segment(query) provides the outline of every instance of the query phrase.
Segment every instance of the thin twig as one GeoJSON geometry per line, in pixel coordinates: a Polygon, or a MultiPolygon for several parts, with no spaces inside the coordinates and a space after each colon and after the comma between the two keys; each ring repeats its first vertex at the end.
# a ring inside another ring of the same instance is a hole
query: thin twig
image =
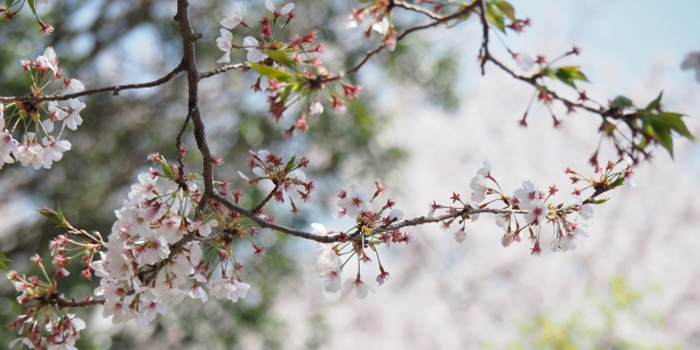
{"type": "Polygon", "coordinates": [[[243,68],[248,66],[244,63],[240,63],[236,64],[224,66],[214,70],[202,72],[199,75],[199,80],[211,77],[218,74],[223,73],[230,70],[234,70],[243,68]]]}
{"type": "Polygon", "coordinates": [[[251,212],[256,213],[260,212],[260,211],[274,195],[280,185],[280,182],[276,182],[274,187],[270,192],[257,206],[252,209],[251,208],[251,212]]]}
{"type": "Polygon", "coordinates": [[[399,7],[408,10],[424,14],[435,20],[438,20],[442,19],[442,16],[436,13],[424,8],[398,0],[393,0],[392,2],[395,7],[399,7]]]}
{"type": "MultiPolygon", "coordinates": [[[[409,28],[396,37],[396,41],[398,42],[405,38],[408,35],[414,32],[434,27],[460,17],[466,16],[478,6],[478,0],[473,3],[456,12],[451,15],[445,16],[441,16],[435,15],[436,19],[435,21],[422,25],[409,28]]],[[[342,73],[325,79],[324,82],[328,82],[337,80],[348,74],[357,72],[370,58],[384,49],[387,45],[383,43],[373,50],[369,51],[358,64],[342,73]]],[[[402,7],[398,3],[397,6],[402,7]]]]}
{"type": "Polygon", "coordinates": [[[181,187],[181,188],[186,189],[187,186],[184,177],[184,152],[182,152],[182,144],[181,140],[183,135],[186,130],[194,110],[190,110],[187,115],[182,127],[176,138],[176,149],[178,160],[178,177],[176,180],[181,187]]]}

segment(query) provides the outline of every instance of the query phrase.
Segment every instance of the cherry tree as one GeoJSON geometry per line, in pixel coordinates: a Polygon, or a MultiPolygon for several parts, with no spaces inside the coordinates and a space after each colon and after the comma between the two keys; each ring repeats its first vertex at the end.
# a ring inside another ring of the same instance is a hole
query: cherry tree
{"type": "MultiPolygon", "coordinates": [[[[249,11],[250,5],[234,2],[229,13],[213,14],[220,26],[198,28],[187,0],[176,0],[175,22],[181,42],[181,61],[168,73],[152,81],[90,88],[61,68],[61,59],[52,46],[44,48],[41,55],[24,59],[16,66],[31,78],[24,94],[0,97],[0,116],[5,122],[0,134],[0,166],[48,169],[72,154],[70,139],[81,133],[80,126],[92,116],[85,112],[87,96],[153,88],[164,89],[184,75],[187,96],[177,133],[169,135],[171,150],[153,149],[147,160],[150,170],[140,173],[115,213],[111,232],[101,233],[74,226],[59,206],[40,208],[40,213],[65,231],[50,241],[51,263],[37,254],[31,260],[42,272],[37,276],[10,270],[7,275],[17,291],[17,301],[26,311],[8,326],[18,334],[9,347],[74,348],[86,323],[75,315],[74,309],[103,305],[103,315],[116,324],[132,321],[143,327],[186,298],[236,303],[257,286],[247,282],[254,270],[244,267],[236,253],[246,244],[260,257],[267,251],[258,238],[276,232],[317,243],[315,272],[324,284],[325,292],[351,294],[362,300],[390,279],[389,267],[382,264],[380,257],[385,246],[412,244],[412,227],[431,224],[450,232],[450,239],[463,244],[470,221],[491,220],[504,248],[519,242],[537,257],[545,248],[565,252],[576,249],[579,238],[586,236],[585,225],[608,199],[603,196],[620,187],[634,187],[633,173],[661,146],[673,158],[674,135],[694,140],[681,115],[662,108],[662,95],[640,104],[624,96],[590,97],[582,86],[589,81],[576,60],[582,49],[575,46],[562,49],[560,56],[552,58],[510,49],[502,37],[526,31],[534,22],[518,16],[512,4],[501,0],[456,2],[380,0],[356,3],[342,25],[360,34],[374,47],[342,70],[327,69],[322,33],[311,27],[295,33],[289,29],[299,17],[295,4],[265,1],[266,12],[249,11]],[[274,213],[284,211],[302,217],[301,203],[314,200],[317,183],[303,171],[315,160],[302,154],[282,156],[280,150],[253,149],[235,157],[247,159],[247,167],[233,175],[216,171],[227,159],[212,152],[204,107],[211,103],[199,88],[203,80],[233,73],[250,76],[256,81],[249,89],[266,97],[267,116],[280,126],[275,131],[291,141],[315,132],[312,121],[324,113],[338,119],[347,117],[349,104],[362,95],[364,89],[351,78],[377,56],[393,52],[401,42],[416,32],[455,27],[467,21],[481,25],[480,49],[475,54],[482,75],[502,73],[512,77],[514,84],[528,84],[533,94],[517,123],[527,128],[531,106],[544,105],[555,129],[562,123],[565,114],[582,113],[599,127],[599,144],[591,152],[588,169],[573,169],[562,163],[562,177],[547,184],[535,184],[524,178],[520,188],[501,188],[497,160],[486,161],[448,197],[438,193],[423,215],[407,218],[380,179],[370,189],[354,184],[326,190],[337,193],[335,218],[350,218],[353,224],[327,228],[309,217],[310,227],[301,229],[277,219],[274,213]],[[73,296],[59,293],[59,284],[72,273],[100,281],[91,295],[73,296]],[[214,70],[199,70],[200,59],[194,47],[211,38],[207,44],[221,51],[214,70]],[[251,206],[244,201],[252,189],[264,187],[268,192],[251,206]],[[560,193],[556,180],[575,184],[573,193],[560,193]],[[195,148],[201,163],[187,161],[188,148],[195,148]],[[503,46],[508,55],[500,58],[491,49],[493,45],[503,46]],[[241,178],[247,186],[237,187],[231,184],[241,178]],[[190,127],[194,145],[186,142],[190,127]]],[[[60,30],[40,19],[36,0],[8,1],[0,11],[10,21],[26,4],[38,22],[40,31],[61,41],[60,30]]]]}

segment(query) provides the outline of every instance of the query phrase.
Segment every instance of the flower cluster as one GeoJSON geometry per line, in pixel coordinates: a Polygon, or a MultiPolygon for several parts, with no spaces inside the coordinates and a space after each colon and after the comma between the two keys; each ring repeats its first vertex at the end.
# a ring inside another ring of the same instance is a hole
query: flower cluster
{"type": "Polygon", "coordinates": [[[397,33],[391,19],[391,12],[388,7],[390,2],[384,1],[377,1],[372,4],[362,8],[353,10],[352,14],[349,15],[346,24],[346,28],[352,29],[353,28],[361,27],[366,38],[370,38],[372,30],[382,36],[382,45],[386,47],[389,51],[394,51],[397,43],[397,33]],[[373,19],[366,19],[367,15],[373,19]]]}
{"type": "Polygon", "coordinates": [[[289,161],[285,163],[282,158],[272,152],[265,150],[261,150],[257,152],[249,151],[251,157],[248,162],[248,165],[256,176],[250,178],[241,171],[238,172],[239,176],[245,180],[250,185],[256,184],[264,180],[271,180],[275,186],[270,195],[274,197],[277,202],[281,203],[285,203],[285,197],[290,201],[293,214],[298,215],[301,213],[294,201],[294,198],[305,201],[309,200],[311,192],[315,189],[314,181],[306,181],[306,174],[300,169],[307,167],[309,160],[303,157],[297,162],[296,157],[292,157],[289,161]]]}
{"type": "Polygon", "coordinates": [[[15,339],[9,343],[9,348],[13,348],[19,342],[21,347],[34,348],[46,348],[50,350],[56,349],[77,350],[75,343],[80,337],[81,330],[85,328],[85,322],[81,319],[72,314],[63,311],[59,316],[44,317],[43,315],[34,316],[30,315],[20,315],[17,320],[9,324],[10,330],[17,330],[22,337],[15,339]],[[46,329],[47,336],[42,336],[42,329],[46,329]]]}
{"type": "MultiPolygon", "coordinates": [[[[377,179],[375,193],[371,197],[366,190],[354,184],[349,195],[346,191],[340,191],[338,205],[342,210],[335,216],[339,218],[346,215],[356,218],[356,225],[351,229],[337,234],[343,242],[335,244],[317,244],[316,265],[316,271],[318,275],[325,283],[325,291],[334,293],[341,291],[346,295],[354,291],[359,300],[365,298],[369,291],[374,291],[361,278],[361,263],[369,264],[373,261],[370,255],[375,255],[379,264],[379,274],[376,279],[377,283],[381,286],[389,277],[389,273],[385,271],[379,259],[379,254],[376,248],[381,244],[400,243],[406,243],[410,242],[410,235],[390,226],[399,222],[403,219],[403,211],[393,208],[395,202],[390,199],[377,211],[373,210],[372,203],[385,189],[377,179]],[[343,268],[353,257],[357,260],[358,271],[355,277],[348,278],[342,284],[341,273],[343,268]],[[346,260],[341,262],[341,255],[346,260]]],[[[326,236],[331,233],[321,224],[315,223],[311,225],[314,235],[326,236]]]]}
{"type": "Polygon", "coordinates": [[[75,349],[75,341],[80,338],[80,331],[85,328],[85,323],[79,318],[72,314],[68,313],[66,308],[59,305],[53,305],[50,301],[58,299],[56,280],[69,275],[63,267],[68,259],[53,261],[57,268],[56,277],[50,279],[41,259],[37,254],[31,260],[40,268],[44,275],[46,282],[36,276],[22,277],[15,271],[10,271],[7,276],[14,286],[16,291],[21,294],[17,297],[18,303],[26,307],[25,314],[18,316],[15,322],[10,322],[8,326],[12,331],[16,331],[21,336],[8,344],[10,349],[18,343],[29,348],[66,349],[75,349]],[[36,303],[30,304],[33,300],[36,303]]]}
{"type": "MultiPolygon", "coordinates": [[[[139,183],[132,185],[128,200],[115,212],[118,219],[114,224],[105,246],[107,250],[100,261],[93,263],[94,274],[103,279],[94,294],[105,298],[104,317],[111,316],[114,323],[135,319],[140,326],[153,321],[158,313],[165,314],[168,310],[168,305],[180,303],[186,296],[205,302],[209,297],[203,287],[207,287],[210,293],[219,299],[227,298],[234,302],[245,297],[250,286],[240,281],[226,259],[221,258],[221,275],[216,277],[213,265],[203,259],[202,242],[194,239],[206,240],[221,220],[215,213],[205,214],[197,210],[197,201],[201,195],[191,177],[183,184],[158,184],[161,173],[152,168],[148,173],[139,174],[139,183]]],[[[173,173],[163,158],[152,154],[151,159],[161,161],[168,174],[173,173]]]]}
{"type": "Polygon", "coordinates": [[[285,135],[291,138],[296,130],[305,132],[307,128],[306,117],[323,114],[325,109],[320,99],[325,98],[331,103],[334,114],[344,114],[347,110],[345,99],[358,98],[362,87],[339,81],[339,76],[331,75],[318,55],[323,52],[321,44],[315,44],[317,33],[312,30],[302,36],[294,35],[287,41],[281,40],[281,35],[295,15],[293,3],[288,3],[279,10],[268,0],[266,6],[273,16],[269,18],[265,17],[260,21],[261,29],[256,31],[243,20],[247,8],[241,3],[236,3],[234,11],[229,12],[222,22],[221,36],[215,41],[224,54],[217,63],[230,63],[230,55],[233,49],[243,48],[247,50],[247,65],[261,75],[250,88],[257,92],[263,91],[261,78],[266,77],[268,84],[264,92],[268,93],[269,112],[276,121],[280,120],[283,114],[290,106],[298,101],[303,101],[297,120],[285,131],[285,135]],[[254,32],[254,36],[248,36],[243,39],[242,46],[233,43],[234,39],[231,30],[240,24],[254,32]],[[330,86],[331,94],[321,94],[326,87],[330,86]]]}
{"type": "MultiPolygon", "coordinates": [[[[64,152],[71,149],[71,143],[66,140],[61,140],[65,128],[76,130],[83,121],[80,114],[86,105],[75,98],[67,101],[33,103],[35,102],[15,102],[6,106],[0,105],[0,116],[3,120],[4,127],[0,131],[0,168],[6,163],[13,163],[18,160],[23,166],[32,166],[36,169],[44,168],[49,169],[53,162],[61,160],[64,152]],[[60,121],[60,129],[54,126],[60,121]],[[17,132],[20,137],[13,137],[17,132]]],[[[61,80],[62,84],[56,91],[48,96],[53,96],[64,90],[71,92],[80,92],[84,90],[84,86],[79,80],[64,78],[64,73],[58,68],[58,60],[52,47],[48,47],[43,54],[33,61],[24,60],[21,62],[23,69],[31,74],[33,83],[32,90],[32,96],[38,97],[47,95],[43,92],[52,82],[61,80]]]]}
{"type": "MultiPolygon", "coordinates": [[[[262,49],[268,49],[275,50],[279,43],[275,41],[275,31],[280,17],[287,16],[280,30],[280,34],[295,16],[293,3],[288,3],[279,10],[272,4],[271,0],[266,0],[265,4],[267,8],[273,15],[272,26],[269,19],[265,17],[260,22],[262,28],[260,31],[256,31],[247,24],[243,19],[246,9],[242,2],[238,2],[234,4],[235,10],[229,12],[225,18],[219,22],[224,28],[220,29],[221,36],[216,41],[219,48],[226,53],[216,63],[229,63],[232,49],[245,48],[247,51],[247,60],[251,62],[258,62],[263,60],[268,57],[262,49]],[[233,35],[231,30],[240,25],[249,29],[263,41],[258,41],[255,36],[248,36],[243,39],[242,46],[237,45],[233,43],[233,35]]],[[[279,33],[276,38],[279,40],[279,33]]]]}
{"type": "Polygon", "coordinates": [[[632,184],[633,167],[629,164],[622,170],[614,170],[623,162],[622,158],[615,162],[609,162],[604,169],[594,165],[594,172],[600,175],[585,177],[567,167],[565,173],[571,175],[572,183],[588,183],[586,187],[575,189],[573,193],[575,203],[568,205],[551,203],[551,199],[560,190],[555,186],[551,186],[545,191],[539,189],[531,181],[524,181],[521,188],[516,189],[510,196],[503,191],[492,173],[490,163],[486,160],[471,181],[471,201],[462,201],[460,194],[452,193],[452,205],[441,205],[434,202],[427,217],[431,220],[442,222],[443,228],[448,228],[457,220],[460,226],[453,236],[461,244],[466,238],[466,220],[476,221],[480,213],[490,213],[495,215],[496,225],[502,228],[505,232],[501,240],[502,246],[509,246],[513,241],[521,242],[521,233],[528,232],[533,245],[531,251],[535,256],[541,252],[540,235],[542,227],[550,224],[553,229],[553,238],[550,245],[552,250],[565,252],[576,248],[574,240],[579,236],[587,236],[578,220],[593,218],[593,205],[605,203],[608,199],[597,199],[600,195],[623,184],[632,184]],[[436,218],[434,212],[439,209],[446,209],[448,214],[436,218]],[[582,191],[593,190],[587,199],[582,199],[582,191]],[[570,215],[575,215],[574,220],[570,219],[570,215]]]}

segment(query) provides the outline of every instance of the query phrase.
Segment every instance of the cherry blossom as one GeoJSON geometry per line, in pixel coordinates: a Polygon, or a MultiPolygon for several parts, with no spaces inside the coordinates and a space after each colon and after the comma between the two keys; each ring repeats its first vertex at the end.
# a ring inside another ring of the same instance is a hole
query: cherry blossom
{"type": "Polygon", "coordinates": [[[48,107],[49,114],[47,119],[42,122],[46,131],[50,133],[54,130],[54,121],[56,120],[61,121],[65,119],[69,114],[60,107],[54,103],[50,103],[48,107]]]}
{"type": "Polygon", "coordinates": [[[84,91],[84,86],[82,82],[77,79],[72,78],[74,79],[68,79],[64,80],[64,84],[66,88],[75,93],[84,91]]]}
{"type": "Polygon", "coordinates": [[[383,17],[381,21],[378,21],[372,24],[371,28],[378,33],[383,36],[387,35],[389,31],[390,25],[388,18],[386,17],[387,16],[383,17]]]}
{"type": "Polygon", "coordinates": [[[486,184],[486,179],[482,174],[478,174],[471,179],[470,187],[473,191],[471,195],[471,200],[477,203],[481,202],[485,199],[488,188],[486,184]]]}
{"type": "Polygon", "coordinates": [[[248,52],[247,55],[247,60],[251,62],[258,62],[268,57],[262,51],[258,49],[259,45],[258,40],[251,36],[246,36],[243,41],[243,47],[245,47],[248,52]]]}
{"type": "Polygon", "coordinates": [[[52,47],[48,47],[42,55],[38,57],[35,64],[36,68],[41,69],[52,70],[54,73],[54,75],[58,73],[58,60],[55,52],[52,47]]]}
{"type": "Polygon", "coordinates": [[[524,71],[529,71],[534,66],[534,62],[530,56],[526,54],[522,53],[512,53],[512,56],[516,63],[519,68],[524,71]]]}
{"type": "Polygon", "coordinates": [[[467,238],[466,233],[464,230],[460,229],[460,230],[455,231],[454,236],[455,241],[456,241],[459,243],[463,243],[466,239],[467,238]]]}
{"type": "Polygon", "coordinates": [[[358,215],[360,211],[371,212],[370,197],[369,193],[364,189],[355,184],[351,185],[351,193],[350,195],[340,199],[337,204],[341,208],[345,209],[347,215],[354,217],[358,215]]]}
{"type": "Polygon", "coordinates": [[[276,18],[282,15],[285,15],[291,12],[294,8],[294,3],[289,3],[285,5],[278,11],[274,5],[271,0],[265,0],[265,4],[268,10],[274,14],[275,18],[276,18]]]}
{"type": "Polygon", "coordinates": [[[316,100],[310,105],[309,109],[309,113],[312,115],[319,115],[323,113],[324,109],[323,105],[317,100],[316,100]]]}
{"type": "MultiPolygon", "coordinates": [[[[331,244],[327,244],[317,243],[317,254],[316,271],[319,277],[326,283],[324,288],[328,292],[334,293],[342,290],[341,281],[341,268],[342,262],[331,244]]],[[[328,234],[327,230],[322,224],[316,223],[311,224],[313,234],[324,236],[328,234]]]]}
{"type": "Polygon", "coordinates": [[[576,201],[579,206],[579,210],[578,210],[580,217],[584,219],[585,220],[591,219],[593,216],[593,206],[590,204],[583,204],[583,201],[580,196],[575,196],[576,201]]]}
{"type": "Polygon", "coordinates": [[[478,170],[477,173],[478,174],[483,176],[484,177],[489,177],[491,172],[491,166],[488,160],[484,160],[482,164],[484,166],[478,170]]]}
{"type": "Polygon", "coordinates": [[[57,140],[52,136],[48,136],[41,141],[46,147],[44,150],[44,154],[45,164],[49,164],[47,168],[50,168],[52,162],[58,161],[62,159],[63,153],[71,149],[71,143],[66,140],[57,140]]]}
{"type": "Polygon", "coordinates": [[[372,291],[374,293],[373,289],[365,284],[359,277],[355,278],[350,278],[346,280],[343,284],[343,293],[347,295],[355,291],[356,295],[358,299],[364,299],[368,295],[368,291],[372,291]]]}
{"type": "Polygon", "coordinates": [[[328,292],[334,293],[339,291],[342,289],[341,282],[341,268],[342,262],[338,256],[329,244],[319,244],[317,254],[316,271],[319,277],[326,283],[324,288],[328,292]]]}
{"type": "Polygon", "coordinates": [[[69,114],[64,118],[63,123],[64,127],[67,127],[72,130],[77,130],[77,127],[82,124],[83,119],[79,115],[82,110],[86,107],[85,103],[81,102],[76,99],[70,99],[68,102],[71,109],[69,114]]]}
{"type": "Polygon", "coordinates": [[[215,62],[220,63],[226,63],[230,62],[230,56],[232,49],[236,46],[232,42],[233,36],[230,31],[224,29],[220,29],[221,37],[216,39],[217,45],[221,50],[225,52],[223,56],[215,62]]]}
{"type": "Polygon", "coordinates": [[[17,142],[12,138],[12,134],[5,130],[0,130],[0,168],[6,163],[14,163],[14,159],[9,154],[18,154],[17,142]]]}
{"type": "Polygon", "coordinates": [[[523,187],[519,188],[514,191],[514,195],[519,201],[519,202],[524,204],[536,200],[540,199],[540,194],[533,183],[529,181],[525,181],[522,183],[523,187]]]}
{"type": "MultiPolygon", "coordinates": [[[[219,22],[224,27],[228,29],[233,29],[239,24],[243,22],[243,17],[246,11],[246,8],[242,2],[237,2],[233,5],[235,9],[233,11],[229,11],[227,15],[224,19],[219,22]]],[[[223,30],[222,32],[222,38],[223,36],[223,30]]]]}
{"type": "Polygon", "coordinates": [[[391,222],[397,222],[403,219],[404,215],[402,211],[399,209],[392,209],[387,218],[388,221],[391,222]]]}
{"type": "Polygon", "coordinates": [[[529,210],[529,212],[525,214],[525,220],[532,225],[539,225],[544,224],[546,218],[549,214],[549,210],[547,206],[544,202],[537,200],[520,203],[523,209],[529,210]]]}

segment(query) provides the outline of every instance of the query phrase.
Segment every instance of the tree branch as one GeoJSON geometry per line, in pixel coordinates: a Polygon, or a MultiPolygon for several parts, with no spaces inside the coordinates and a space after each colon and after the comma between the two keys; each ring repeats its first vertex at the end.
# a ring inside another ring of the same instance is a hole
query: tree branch
{"type": "Polygon", "coordinates": [[[396,0],[392,1],[394,6],[397,7],[403,8],[407,10],[416,12],[421,13],[435,20],[439,20],[442,19],[442,16],[427,9],[411,4],[405,2],[403,1],[396,0]]]}
{"type": "Polygon", "coordinates": [[[86,307],[96,305],[104,304],[106,300],[102,299],[94,299],[90,297],[80,301],[73,300],[69,300],[64,297],[56,295],[50,295],[52,296],[38,298],[36,299],[39,303],[47,305],[55,305],[61,307],[86,307]]]}
{"type": "Polygon", "coordinates": [[[188,0],[177,0],[177,12],[175,16],[175,20],[178,24],[179,29],[183,44],[183,62],[187,72],[188,88],[188,110],[192,112],[192,119],[194,127],[194,134],[197,145],[203,159],[203,168],[204,190],[198,206],[200,212],[204,209],[207,204],[208,199],[214,194],[213,187],[213,173],[212,169],[213,159],[207,141],[205,131],[205,126],[202,120],[198,102],[198,87],[199,75],[196,63],[194,42],[202,36],[196,34],[193,30],[190,23],[187,11],[188,4],[188,0]]]}
{"type": "Polygon", "coordinates": [[[280,182],[276,182],[274,187],[266,197],[255,207],[251,210],[251,212],[256,213],[260,212],[260,211],[269,201],[272,198],[279,187],[280,186],[280,182]]]}
{"type": "MultiPolygon", "coordinates": [[[[397,37],[397,42],[403,39],[408,35],[414,32],[434,27],[460,17],[466,16],[478,6],[478,0],[475,2],[456,12],[451,15],[445,16],[440,16],[434,13],[431,17],[435,16],[436,20],[427,24],[413,27],[407,29],[399,35],[397,37]]],[[[374,55],[386,48],[386,44],[382,44],[373,50],[368,52],[358,64],[342,73],[325,79],[324,82],[333,81],[339,79],[348,74],[355,73],[374,55]]],[[[401,2],[394,1],[395,6],[407,8],[401,5],[411,6],[411,5],[401,2]]],[[[412,7],[411,10],[415,10],[412,7]]]]}
{"type": "Polygon", "coordinates": [[[32,102],[55,101],[63,101],[79,97],[105,92],[113,92],[113,95],[118,95],[120,91],[134,89],[138,89],[154,87],[165,84],[166,83],[185,70],[183,59],[179,65],[166,75],[156,80],[150,82],[112,86],[95,89],[69,94],[54,96],[18,96],[0,97],[0,102],[11,102],[15,101],[20,102],[32,102]]]}
{"type": "Polygon", "coordinates": [[[239,63],[237,64],[236,64],[224,66],[214,70],[202,72],[199,75],[199,80],[211,77],[218,74],[223,73],[230,70],[241,69],[248,66],[244,63],[239,63]]]}

